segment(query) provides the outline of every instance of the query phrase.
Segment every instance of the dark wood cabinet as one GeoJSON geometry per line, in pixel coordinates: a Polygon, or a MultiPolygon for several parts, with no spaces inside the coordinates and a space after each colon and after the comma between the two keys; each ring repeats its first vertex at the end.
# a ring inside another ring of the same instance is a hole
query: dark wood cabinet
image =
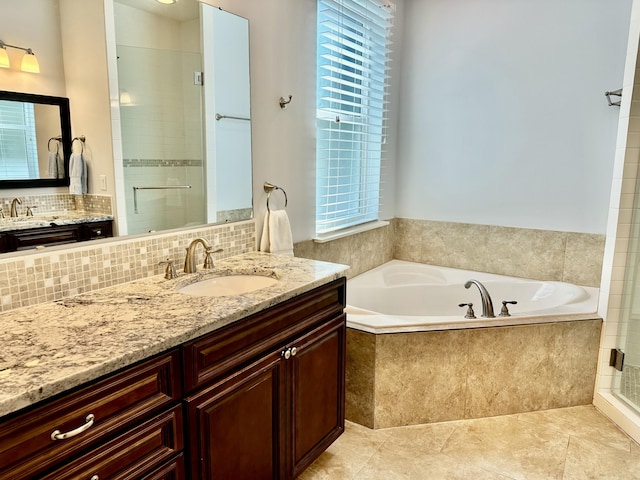
{"type": "Polygon", "coordinates": [[[186,401],[190,435],[189,440],[191,479],[234,479],[273,480],[285,478],[282,439],[285,418],[284,361],[279,352],[275,352],[190,397],[186,401]]]}
{"type": "Polygon", "coordinates": [[[5,418],[0,423],[0,479],[112,479],[181,480],[214,479],[289,480],[295,478],[344,431],[346,323],[344,313],[346,280],[342,278],[279,304],[155,357],[5,418]]]}
{"type": "Polygon", "coordinates": [[[41,246],[49,246],[60,245],[79,242],[102,238],[113,237],[113,232],[112,221],[102,221],[77,224],[63,225],[54,225],[46,227],[30,228],[19,230],[6,231],[0,235],[0,253],[31,249],[41,246]]]}
{"type": "MultiPolygon", "coordinates": [[[[13,480],[42,478],[45,471],[56,465],[65,464],[79,454],[93,455],[105,441],[131,433],[140,423],[150,419],[166,408],[177,405],[182,397],[178,350],[154,358],[78,390],[24,412],[0,423],[0,478],[13,480]]],[[[90,470],[82,470],[87,478],[91,478],[90,470]]],[[[175,420],[182,427],[182,416],[175,420]]]]}
{"type": "Polygon", "coordinates": [[[294,479],[327,448],[344,430],[345,339],[346,323],[343,311],[345,282],[341,279],[247,319],[240,325],[234,325],[187,345],[184,350],[186,370],[192,374],[186,382],[186,389],[195,388],[195,392],[186,398],[186,421],[189,427],[188,468],[193,479],[214,480],[247,478],[258,479],[294,479]]]}

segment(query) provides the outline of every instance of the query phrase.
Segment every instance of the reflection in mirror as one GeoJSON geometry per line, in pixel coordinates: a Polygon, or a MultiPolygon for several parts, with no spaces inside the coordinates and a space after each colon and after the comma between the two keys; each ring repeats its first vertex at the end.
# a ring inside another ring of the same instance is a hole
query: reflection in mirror
{"type": "Polygon", "coordinates": [[[71,139],[69,101],[65,98],[0,91],[0,188],[43,187],[69,185],[66,171],[70,150],[71,139]]]}
{"type": "Polygon", "coordinates": [[[248,219],[252,213],[251,146],[248,21],[195,0],[185,0],[169,6],[143,0],[116,0],[114,4],[122,149],[122,175],[124,186],[126,216],[119,219],[120,233],[132,234],[190,226],[248,219]]]}

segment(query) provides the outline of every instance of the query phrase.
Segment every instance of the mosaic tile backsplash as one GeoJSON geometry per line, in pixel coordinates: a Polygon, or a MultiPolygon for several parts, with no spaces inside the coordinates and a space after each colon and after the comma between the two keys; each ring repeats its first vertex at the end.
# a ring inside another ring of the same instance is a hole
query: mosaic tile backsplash
{"type": "MultiPolygon", "coordinates": [[[[174,260],[176,268],[182,268],[186,248],[190,241],[197,237],[205,237],[211,244],[224,248],[223,252],[216,254],[216,258],[225,258],[255,250],[255,221],[249,221],[135,238],[126,238],[107,241],[83,243],[71,248],[57,249],[24,255],[10,254],[0,260],[0,312],[61,299],[70,296],[163,273],[165,267],[158,263],[168,259],[174,260]]],[[[204,255],[199,247],[197,264],[202,263],[204,255]]]]}
{"type": "MultiPolygon", "coordinates": [[[[112,207],[111,196],[105,195],[80,195],[76,196],[67,194],[53,194],[51,195],[23,195],[19,197],[22,203],[18,207],[19,216],[25,215],[27,207],[35,207],[34,214],[38,215],[50,212],[57,212],[75,210],[82,210],[94,213],[112,214],[112,207]]],[[[13,197],[0,197],[0,208],[7,217],[10,215],[10,209],[13,197]]]]}

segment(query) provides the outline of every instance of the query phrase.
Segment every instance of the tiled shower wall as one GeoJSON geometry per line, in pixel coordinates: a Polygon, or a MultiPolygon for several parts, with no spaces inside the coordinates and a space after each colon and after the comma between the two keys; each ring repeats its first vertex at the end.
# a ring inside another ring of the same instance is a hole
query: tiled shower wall
{"type": "MultiPolygon", "coordinates": [[[[165,269],[158,262],[171,258],[179,269],[184,261],[185,249],[191,240],[197,237],[205,237],[213,244],[224,249],[216,258],[224,258],[255,250],[255,222],[250,221],[142,237],[103,242],[88,242],[70,248],[45,250],[40,253],[31,253],[27,255],[12,254],[4,255],[0,261],[0,312],[60,299],[73,295],[127,282],[162,273],[165,269]]],[[[198,249],[200,263],[203,259],[202,249],[198,249]]]]}
{"type": "Polygon", "coordinates": [[[415,262],[534,279],[569,282],[580,285],[599,287],[605,239],[604,235],[539,230],[494,226],[430,221],[396,218],[387,226],[320,244],[309,241],[301,242],[295,245],[296,256],[347,264],[352,267],[347,274],[351,277],[395,258],[415,262]]]}

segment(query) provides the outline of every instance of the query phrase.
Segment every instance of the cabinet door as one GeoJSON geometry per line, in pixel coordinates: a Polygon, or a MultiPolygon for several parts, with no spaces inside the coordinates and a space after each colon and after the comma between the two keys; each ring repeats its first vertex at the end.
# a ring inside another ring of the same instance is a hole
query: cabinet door
{"type": "Polygon", "coordinates": [[[242,479],[269,480],[282,478],[283,454],[283,411],[284,399],[283,360],[279,350],[240,370],[217,383],[186,399],[189,425],[190,479],[238,480],[242,479]]]}
{"type": "Polygon", "coordinates": [[[291,476],[295,478],[321,454],[344,430],[346,329],[345,314],[302,337],[290,345],[291,356],[289,362],[292,397],[290,450],[291,458],[287,459],[291,476]]]}

